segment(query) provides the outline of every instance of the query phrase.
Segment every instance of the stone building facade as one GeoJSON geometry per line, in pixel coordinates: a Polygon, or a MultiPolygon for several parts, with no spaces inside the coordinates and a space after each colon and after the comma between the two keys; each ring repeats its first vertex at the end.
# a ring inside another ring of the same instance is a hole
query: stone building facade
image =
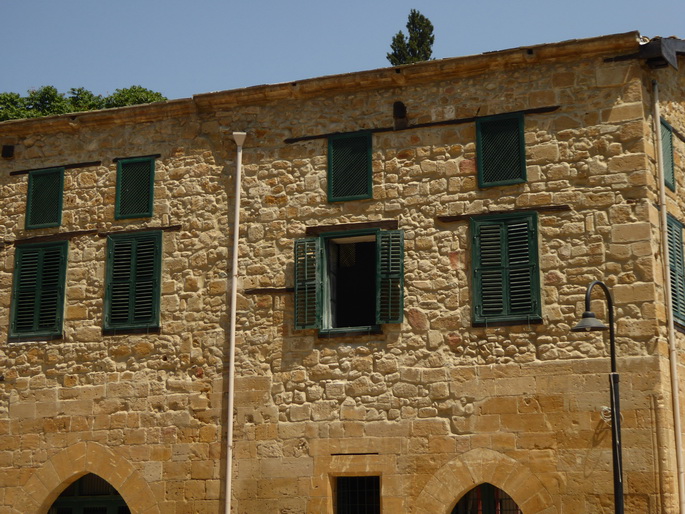
{"type": "MultiPolygon", "coordinates": [[[[593,279],[605,280],[614,294],[623,424],[624,486],[627,513],[679,512],[678,465],[669,359],[676,355],[681,373],[685,299],[682,247],[685,111],[682,41],[674,39],[641,40],[636,32],[206,95],[151,105],[0,123],[2,220],[0,234],[0,512],[45,513],[54,505],[76,506],[75,482],[94,473],[113,488],[102,500],[137,513],[222,513],[226,495],[226,395],[235,397],[232,494],[233,512],[333,512],[363,486],[365,502],[377,503],[381,512],[466,513],[464,500],[509,502],[525,513],[608,512],[613,510],[610,428],[607,421],[609,352],[601,336],[569,332],[583,311],[586,287],[593,279]],[[231,132],[245,131],[240,209],[235,389],[229,392],[227,377],[233,190],[237,158],[231,132]],[[673,307],[666,294],[663,234],[669,234],[673,307]],[[661,222],[659,161],[666,172],[665,205],[669,223],[661,222]],[[655,112],[663,119],[661,146],[654,128],[655,112]],[[669,312],[675,312],[675,327],[669,331],[669,312]]],[[[596,313],[606,320],[605,302],[597,295],[596,313]]]]}

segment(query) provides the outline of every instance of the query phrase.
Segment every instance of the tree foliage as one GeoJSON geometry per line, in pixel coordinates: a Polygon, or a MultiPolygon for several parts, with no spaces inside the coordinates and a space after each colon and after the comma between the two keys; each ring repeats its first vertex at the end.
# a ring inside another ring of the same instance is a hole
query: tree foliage
{"type": "Polygon", "coordinates": [[[432,48],[434,41],[433,26],[429,19],[422,15],[418,10],[411,9],[406,26],[408,34],[408,38],[401,30],[394,36],[391,45],[392,52],[388,53],[386,57],[393,66],[431,60],[432,48]]]}
{"type": "Polygon", "coordinates": [[[22,96],[14,92],[0,93],[0,121],[15,119],[31,118],[77,112],[142,104],[167,100],[162,94],[139,86],[132,86],[128,88],[118,89],[108,96],[97,95],[84,88],[71,88],[68,94],[61,93],[53,86],[43,86],[37,89],[27,91],[27,96],[22,96]]]}

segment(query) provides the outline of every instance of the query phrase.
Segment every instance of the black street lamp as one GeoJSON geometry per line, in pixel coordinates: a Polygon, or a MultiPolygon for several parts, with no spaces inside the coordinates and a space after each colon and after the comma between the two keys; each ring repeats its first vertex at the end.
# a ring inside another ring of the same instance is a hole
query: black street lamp
{"type": "Polygon", "coordinates": [[[616,369],[616,361],[613,300],[610,291],[604,282],[596,280],[590,283],[587,289],[585,297],[585,311],[582,315],[582,320],[570,330],[574,332],[597,331],[604,331],[609,330],[611,370],[610,377],[612,446],[615,514],[624,514],[624,504],[622,470],[622,459],[619,390],[619,375],[616,369]],[[590,309],[591,297],[591,291],[595,285],[599,285],[606,295],[609,321],[609,327],[603,324],[590,309]]]}

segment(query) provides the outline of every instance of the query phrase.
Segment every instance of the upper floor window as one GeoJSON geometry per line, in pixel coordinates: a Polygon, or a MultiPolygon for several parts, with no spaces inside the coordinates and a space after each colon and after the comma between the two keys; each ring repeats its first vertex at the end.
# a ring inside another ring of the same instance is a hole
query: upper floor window
{"type": "Polygon", "coordinates": [[[381,231],[377,230],[363,230],[346,232],[328,233],[317,237],[301,239],[295,242],[295,325],[297,329],[315,328],[330,332],[340,330],[376,331],[382,323],[401,323],[403,318],[403,232],[398,230],[381,231]]]}
{"type": "Polygon", "coordinates": [[[332,202],[372,198],[372,171],[371,148],[371,134],[367,132],[331,136],[328,141],[328,200],[332,202]]]}
{"type": "Polygon", "coordinates": [[[541,322],[540,291],[537,240],[537,214],[532,212],[521,214],[516,213],[488,216],[472,219],[471,224],[471,232],[473,240],[473,320],[475,325],[484,325],[494,322],[541,322]]]}
{"type": "Polygon", "coordinates": [[[9,334],[10,338],[33,337],[61,337],[62,331],[65,280],[68,245],[66,241],[49,243],[20,245],[16,246],[9,334]]]}
{"type": "Polygon", "coordinates": [[[161,267],[162,232],[151,232],[117,234],[108,236],[107,253],[107,263],[104,308],[105,313],[104,330],[139,329],[159,328],[160,283],[161,267]]]}
{"type": "Polygon", "coordinates": [[[685,326],[685,264],[683,254],[683,225],[676,219],[668,214],[667,222],[670,282],[673,316],[676,322],[685,326]]]}
{"type": "Polygon", "coordinates": [[[53,169],[36,170],[29,173],[25,228],[30,229],[56,227],[61,224],[64,174],[64,168],[51,168],[53,169]]]}
{"type": "Polygon", "coordinates": [[[117,172],[115,214],[116,219],[151,217],[153,212],[155,161],[153,157],[143,157],[139,158],[123,159],[117,161],[117,172]]]}
{"type": "Polygon", "coordinates": [[[525,182],[527,178],[526,171],[525,145],[522,114],[508,114],[478,118],[476,122],[477,152],[478,180],[479,188],[520,183],[525,182]]]}
{"type": "Polygon", "coordinates": [[[673,140],[673,128],[666,121],[662,119],[660,125],[661,129],[662,147],[663,163],[664,181],[666,186],[673,191],[675,191],[674,151],[673,140]]]}

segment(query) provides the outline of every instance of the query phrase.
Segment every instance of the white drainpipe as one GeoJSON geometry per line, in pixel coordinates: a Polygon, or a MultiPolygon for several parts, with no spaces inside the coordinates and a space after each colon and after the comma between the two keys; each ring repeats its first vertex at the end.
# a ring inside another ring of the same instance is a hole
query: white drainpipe
{"type": "Polygon", "coordinates": [[[229,347],[228,401],[226,419],[227,431],[225,482],[225,514],[230,514],[231,510],[232,484],[233,430],[234,389],[235,377],[235,348],[236,314],[238,268],[238,246],[239,240],[242,155],[243,146],[246,136],[246,132],[233,132],[233,138],[237,146],[235,186],[233,235],[231,277],[230,316],[229,347]]]}
{"type": "Polygon", "coordinates": [[[666,305],[670,372],[670,381],[674,422],[679,502],[681,513],[685,513],[685,472],[683,468],[682,443],[678,366],[678,359],[672,305],[672,293],[670,285],[670,267],[668,245],[668,237],[667,214],[662,145],[659,99],[659,85],[655,79],[652,83],[653,89],[653,113],[657,159],[659,190],[659,202],[661,222],[661,235],[665,277],[664,284],[666,305]]]}

